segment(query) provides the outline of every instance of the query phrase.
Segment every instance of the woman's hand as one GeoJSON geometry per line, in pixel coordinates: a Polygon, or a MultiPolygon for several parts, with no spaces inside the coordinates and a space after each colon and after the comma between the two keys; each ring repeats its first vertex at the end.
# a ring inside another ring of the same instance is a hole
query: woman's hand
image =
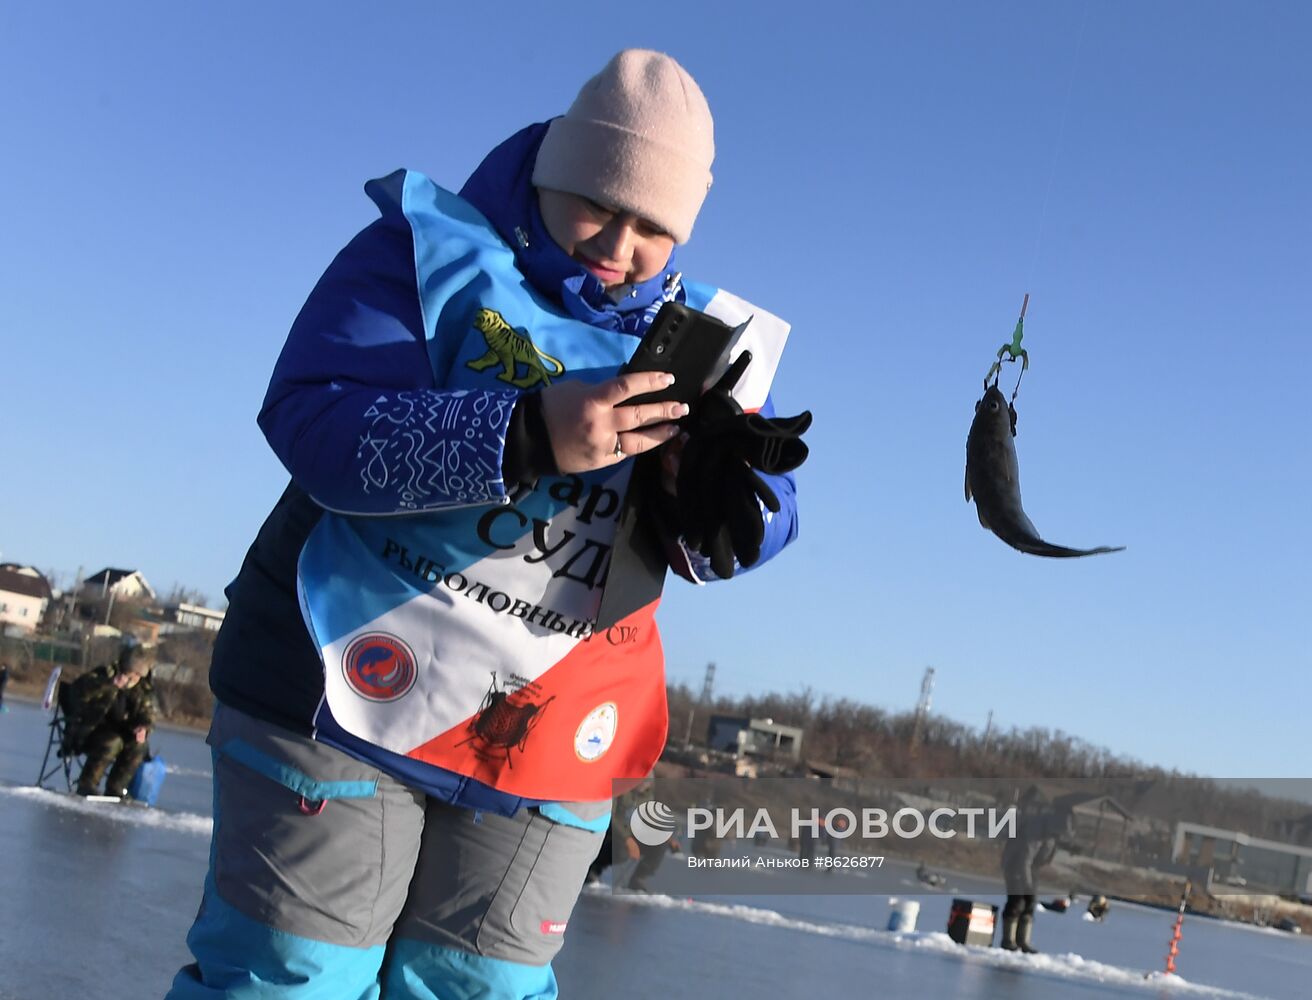
{"type": "Polygon", "coordinates": [[[680,433],[676,421],[688,413],[687,404],[675,402],[654,402],[625,405],[627,399],[665,388],[675,382],[672,374],[661,372],[633,372],[592,385],[577,381],[562,381],[541,390],[542,413],[558,471],[563,474],[584,472],[606,467],[661,445],[680,433]]]}

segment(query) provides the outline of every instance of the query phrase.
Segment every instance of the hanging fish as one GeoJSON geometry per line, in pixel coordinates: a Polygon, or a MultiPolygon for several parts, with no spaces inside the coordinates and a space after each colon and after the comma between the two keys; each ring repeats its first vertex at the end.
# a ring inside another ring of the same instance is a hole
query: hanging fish
{"type": "Polygon", "coordinates": [[[1050,544],[1042,539],[1022,508],[1017,455],[1013,439],[1016,432],[1016,412],[995,383],[987,388],[983,396],[976,404],[966,448],[965,495],[968,502],[973,498],[981,525],[1015,549],[1030,554],[1053,557],[1075,557],[1122,551],[1124,546],[1076,549],[1050,544]]]}

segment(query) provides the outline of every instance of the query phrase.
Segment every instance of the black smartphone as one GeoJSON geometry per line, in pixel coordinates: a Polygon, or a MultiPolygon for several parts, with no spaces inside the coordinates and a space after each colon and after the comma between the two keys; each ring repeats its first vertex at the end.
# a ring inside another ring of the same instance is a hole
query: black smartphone
{"type": "MultiPolygon", "coordinates": [[[[678,401],[693,405],[727,367],[728,352],[746,324],[736,327],[679,303],[664,303],[631,359],[620,372],[663,371],[675,373],[675,383],[663,390],[629,398],[623,405],[655,401],[678,401]]],[[[653,450],[639,456],[622,505],[606,579],[596,617],[596,628],[602,631],[660,596],[668,564],[664,544],[644,494],[659,463],[658,451],[653,450]]]]}
{"type": "Polygon", "coordinates": [[[674,384],[662,390],[633,397],[625,401],[624,405],[658,401],[679,401],[690,405],[696,401],[719,373],[716,368],[742,327],[732,327],[709,315],[677,302],[667,302],[662,306],[629,362],[621,369],[621,373],[649,371],[671,372],[676,376],[674,384]]]}

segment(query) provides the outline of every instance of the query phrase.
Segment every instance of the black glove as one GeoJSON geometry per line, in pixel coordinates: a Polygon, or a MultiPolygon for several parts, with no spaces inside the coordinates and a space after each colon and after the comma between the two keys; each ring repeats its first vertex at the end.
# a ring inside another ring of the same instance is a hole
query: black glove
{"type": "Polygon", "coordinates": [[[809,410],[791,418],[771,418],[745,413],[730,393],[751,360],[750,352],[743,351],[716,385],[697,400],[685,424],[689,436],[682,451],[677,482],[677,503],[680,527],[688,545],[709,559],[713,570],[720,579],[733,577],[735,556],[740,566],[748,567],[758,562],[764,531],[761,503],[772,512],[780,511],[779,500],[759,473],[779,474],[794,470],[806,460],[808,447],[800,438],[813,421],[809,410]]]}

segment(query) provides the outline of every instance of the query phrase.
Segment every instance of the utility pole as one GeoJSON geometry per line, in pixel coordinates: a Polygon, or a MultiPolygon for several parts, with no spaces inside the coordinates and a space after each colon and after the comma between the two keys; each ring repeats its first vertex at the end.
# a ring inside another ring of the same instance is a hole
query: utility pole
{"type": "Polygon", "coordinates": [[[79,565],[72,593],[71,602],[65,601],[66,617],[62,623],[63,630],[76,629],[80,644],[79,664],[82,670],[86,670],[89,656],[89,633],[78,618],[77,608],[83,583],[84,566],[79,565]]]}
{"type": "Polygon", "coordinates": [[[691,747],[692,735],[695,715],[698,709],[709,705],[712,697],[715,669],[715,664],[712,662],[707,664],[702,689],[697,703],[690,709],[686,728],[684,744],[685,748],[691,747]]]}
{"type": "Polygon", "coordinates": [[[983,740],[983,752],[987,753],[990,748],[993,725],[993,710],[989,709],[983,740]]]}
{"type": "Polygon", "coordinates": [[[703,686],[699,700],[699,705],[706,705],[710,703],[712,697],[714,681],[714,677],[716,668],[715,663],[712,662],[707,665],[704,677],[703,686]]]}
{"type": "Polygon", "coordinates": [[[71,601],[65,601],[66,615],[71,621],[68,625],[77,625],[78,621],[77,616],[77,607],[83,580],[83,566],[79,566],[74,586],[72,592],[71,601]]]}
{"type": "Polygon", "coordinates": [[[923,734],[924,725],[930,709],[935,671],[933,667],[927,667],[923,676],[920,695],[916,711],[909,749],[910,756],[915,757],[918,753],[923,734]]]}

